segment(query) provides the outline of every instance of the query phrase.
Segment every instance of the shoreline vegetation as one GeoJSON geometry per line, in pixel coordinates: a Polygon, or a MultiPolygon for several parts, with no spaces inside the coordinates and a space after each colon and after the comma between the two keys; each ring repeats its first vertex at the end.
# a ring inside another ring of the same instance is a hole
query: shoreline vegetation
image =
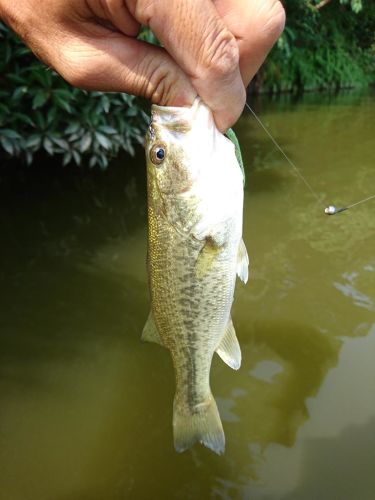
{"type": "MultiPolygon", "coordinates": [[[[125,94],[115,93],[88,92],[71,87],[53,71],[45,67],[4,24],[0,23],[0,164],[15,157],[30,166],[40,153],[55,157],[62,165],[72,164],[105,169],[110,161],[123,151],[133,156],[136,145],[142,144],[144,132],[148,123],[147,104],[140,99],[125,94]]],[[[287,24],[284,32],[269,55],[266,62],[251,83],[248,90],[249,94],[276,94],[290,93],[298,95],[304,92],[328,90],[334,92],[342,89],[367,87],[375,84],[375,3],[371,0],[283,0],[287,15],[287,24]]],[[[139,36],[150,43],[158,43],[152,33],[144,29],[139,36]]]]}
{"type": "Polygon", "coordinates": [[[273,93],[287,92],[298,93],[315,90],[329,90],[336,91],[343,89],[368,86],[375,83],[375,4],[369,0],[323,0],[317,3],[305,0],[287,0],[285,4],[288,20],[284,31],[268,58],[264,66],[253,83],[254,91],[273,93]]]}

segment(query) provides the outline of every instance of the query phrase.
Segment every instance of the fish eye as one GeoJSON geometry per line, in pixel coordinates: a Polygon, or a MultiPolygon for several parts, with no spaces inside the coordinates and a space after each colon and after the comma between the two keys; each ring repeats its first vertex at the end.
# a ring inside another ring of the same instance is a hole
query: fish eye
{"type": "Polygon", "coordinates": [[[166,154],[166,148],[165,144],[158,144],[154,146],[153,146],[150,152],[150,158],[153,164],[158,165],[159,165],[164,161],[166,154]]]}

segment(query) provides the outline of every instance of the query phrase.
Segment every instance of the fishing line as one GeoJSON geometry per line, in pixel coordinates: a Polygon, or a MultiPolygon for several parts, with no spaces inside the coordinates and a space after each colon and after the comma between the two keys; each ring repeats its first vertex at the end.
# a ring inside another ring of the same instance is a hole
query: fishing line
{"type": "Polygon", "coordinates": [[[301,180],[302,180],[316,200],[320,202],[321,199],[312,187],[289,157],[287,155],[263,123],[247,102],[245,104],[248,109],[269,137],[273,143],[290,165],[301,180]]]}
{"type": "MultiPolygon", "coordinates": [[[[288,156],[281,147],[273,136],[254,111],[246,101],[245,105],[271,140],[272,142],[284,157],[303,183],[304,183],[310,192],[320,204],[321,199],[294,163],[288,156]]],[[[368,197],[360,200],[345,207],[339,208],[334,207],[336,206],[330,205],[324,209],[327,215],[334,215],[341,212],[348,210],[353,207],[371,200],[375,198],[375,194],[368,197]]]]}
{"type": "Polygon", "coordinates": [[[375,194],[369,197],[352,204],[346,207],[346,209],[348,209],[360,204],[368,201],[375,198],[375,194]]]}

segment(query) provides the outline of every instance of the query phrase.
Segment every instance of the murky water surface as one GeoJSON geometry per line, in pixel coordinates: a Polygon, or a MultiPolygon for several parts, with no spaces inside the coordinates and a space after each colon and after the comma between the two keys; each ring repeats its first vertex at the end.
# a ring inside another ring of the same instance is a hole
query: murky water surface
{"type": "Polygon", "coordinates": [[[145,169],[142,155],[134,163],[117,165],[105,173],[65,170],[49,165],[24,171],[15,168],[12,176],[0,169],[1,213],[0,290],[0,500],[76,500],[169,499],[330,500],[375,499],[375,201],[330,218],[323,213],[327,204],[345,205],[375,193],[375,96],[348,94],[337,97],[309,96],[297,103],[260,101],[253,106],[323,200],[318,205],[248,113],[237,126],[247,169],[244,233],[251,260],[251,280],[247,286],[237,285],[233,316],[243,354],[243,366],[235,373],[215,357],[212,372],[212,386],[223,420],[227,443],[225,456],[218,457],[199,445],[180,456],[174,452],[172,438],[173,371],[167,350],[138,340],[149,310],[145,258],[146,254],[145,169]]]}

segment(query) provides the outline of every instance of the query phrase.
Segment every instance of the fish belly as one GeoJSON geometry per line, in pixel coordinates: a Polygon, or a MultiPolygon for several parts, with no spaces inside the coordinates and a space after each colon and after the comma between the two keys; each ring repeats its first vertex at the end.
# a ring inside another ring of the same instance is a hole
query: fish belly
{"type": "Polygon", "coordinates": [[[175,446],[178,451],[183,451],[191,446],[194,442],[199,441],[218,453],[222,453],[224,449],[224,434],[215,401],[210,391],[209,376],[213,354],[220,344],[230,317],[230,310],[233,299],[236,264],[234,254],[229,243],[210,263],[210,267],[203,273],[197,273],[197,263],[202,251],[203,244],[190,237],[172,231],[170,227],[159,223],[156,238],[149,237],[149,268],[152,308],[155,323],[162,344],[170,350],[172,356],[176,379],[176,391],[174,403],[174,418],[173,422],[175,446]]]}

